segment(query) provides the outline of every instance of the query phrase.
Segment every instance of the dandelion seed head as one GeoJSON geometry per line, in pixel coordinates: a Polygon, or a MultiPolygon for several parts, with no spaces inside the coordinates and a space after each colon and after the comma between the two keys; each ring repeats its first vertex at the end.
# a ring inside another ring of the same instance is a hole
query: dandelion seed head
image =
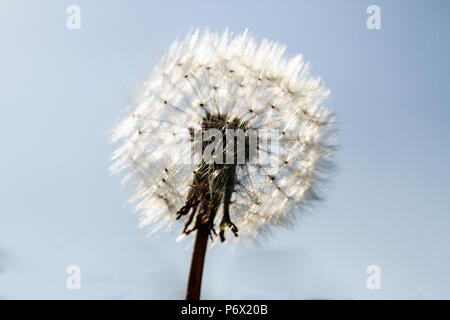
{"type": "MultiPolygon", "coordinates": [[[[323,85],[320,78],[309,76],[309,66],[299,55],[288,58],[285,53],[285,47],[275,42],[264,40],[259,43],[246,32],[234,35],[226,30],[223,34],[196,31],[187,36],[184,41],[175,41],[142,85],[126,116],[113,130],[112,137],[117,146],[113,156],[112,172],[122,174],[124,183],[133,187],[133,195],[130,201],[140,214],[139,227],[150,227],[151,232],[169,228],[173,225],[178,210],[186,204],[186,198],[195,183],[193,179],[200,169],[199,161],[185,161],[192,158],[193,132],[203,132],[206,127],[263,130],[276,130],[279,134],[279,148],[274,155],[258,145],[258,151],[269,159],[277,158],[279,164],[275,173],[258,163],[245,163],[234,167],[235,178],[229,206],[229,213],[240,234],[253,238],[275,227],[288,225],[300,215],[303,209],[320,200],[317,191],[332,165],[331,157],[335,147],[334,121],[332,113],[324,104],[329,92],[323,85]]],[[[224,202],[226,176],[218,168],[204,171],[205,180],[217,182],[208,185],[211,192],[221,192],[218,201],[224,202]]],[[[217,205],[217,213],[212,219],[217,223],[224,214],[224,208],[217,205]]]]}

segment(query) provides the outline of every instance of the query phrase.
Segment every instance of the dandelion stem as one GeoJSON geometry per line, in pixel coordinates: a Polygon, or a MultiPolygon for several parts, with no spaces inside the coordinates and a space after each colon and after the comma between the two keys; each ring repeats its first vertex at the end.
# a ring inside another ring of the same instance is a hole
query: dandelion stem
{"type": "MultiPolygon", "coordinates": [[[[200,295],[202,279],[203,269],[207,245],[209,233],[209,223],[206,221],[199,223],[197,227],[197,233],[193,252],[188,283],[187,289],[186,300],[200,300],[200,295]]],[[[201,210],[199,214],[203,214],[201,210]]]]}

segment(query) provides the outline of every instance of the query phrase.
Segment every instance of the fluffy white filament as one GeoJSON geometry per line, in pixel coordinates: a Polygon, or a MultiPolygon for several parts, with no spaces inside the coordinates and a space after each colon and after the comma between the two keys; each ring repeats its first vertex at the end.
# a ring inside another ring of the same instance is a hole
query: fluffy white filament
{"type": "Polygon", "coordinates": [[[245,121],[254,129],[278,130],[280,134],[280,153],[267,155],[279,158],[279,168],[276,174],[269,174],[267,170],[255,164],[246,164],[239,167],[237,173],[239,185],[233,195],[230,208],[231,218],[239,229],[239,233],[254,238],[264,230],[268,230],[272,226],[282,226],[301,213],[301,209],[319,199],[316,193],[317,183],[323,180],[330,165],[330,156],[334,148],[334,125],[331,112],[322,104],[330,92],[322,86],[320,79],[308,75],[309,68],[300,55],[289,58],[285,58],[285,47],[277,43],[264,40],[259,44],[245,32],[240,35],[233,35],[227,31],[220,35],[206,31],[201,34],[197,31],[191,34],[182,42],[175,41],[144,83],[127,116],[113,131],[113,139],[117,144],[111,169],[115,173],[124,171],[123,182],[134,186],[134,195],[131,199],[140,213],[140,226],[151,225],[151,232],[175,223],[176,212],[184,205],[197,163],[185,159],[191,159],[191,139],[189,128],[200,130],[205,113],[220,114],[245,121]]]}

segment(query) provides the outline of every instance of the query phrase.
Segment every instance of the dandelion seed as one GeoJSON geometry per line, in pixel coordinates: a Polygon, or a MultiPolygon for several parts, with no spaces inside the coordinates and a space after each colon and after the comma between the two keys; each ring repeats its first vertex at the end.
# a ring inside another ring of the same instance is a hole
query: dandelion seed
{"type": "MultiPolygon", "coordinates": [[[[196,31],[181,42],[175,41],[143,86],[129,114],[113,131],[113,138],[118,145],[113,157],[114,162],[111,168],[113,172],[124,172],[123,182],[133,184],[135,192],[132,201],[140,215],[140,226],[149,226],[153,232],[172,225],[177,220],[185,219],[182,235],[198,232],[195,250],[205,250],[208,234],[212,239],[217,236],[224,242],[228,233],[253,238],[275,227],[288,225],[301,211],[293,209],[306,207],[319,199],[316,189],[326,177],[335,143],[333,116],[323,103],[329,93],[318,78],[309,76],[309,66],[300,55],[286,59],[284,46],[265,40],[259,44],[245,32],[239,35],[233,35],[227,31],[220,35],[206,31],[202,33],[196,31]],[[243,149],[236,148],[242,135],[235,134],[230,140],[226,139],[230,131],[247,133],[241,140],[243,149]],[[232,159],[231,163],[216,161],[220,158],[232,159]],[[205,240],[197,244],[201,232],[205,240]],[[278,144],[275,149],[270,146],[276,139],[278,144]],[[204,139],[196,141],[196,132],[204,139]],[[250,135],[250,131],[256,132],[255,139],[250,135]],[[214,137],[215,148],[210,148],[214,137]],[[208,133],[211,139],[205,142],[208,133]]],[[[203,259],[196,268],[203,268],[203,259]]]]}

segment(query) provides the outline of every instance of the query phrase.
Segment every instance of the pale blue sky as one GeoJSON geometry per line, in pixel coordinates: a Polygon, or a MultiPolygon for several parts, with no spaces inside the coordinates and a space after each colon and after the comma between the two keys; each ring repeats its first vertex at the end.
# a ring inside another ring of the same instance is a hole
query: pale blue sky
{"type": "Polygon", "coordinates": [[[174,242],[179,232],[146,238],[146,230],[137,229],[137,220],[129,206],[122,207],[129,194],[120,190],[119,180],[107,172],[113,147],[107,144],[106,133],[117,120],[135,88],[174,39],[182,39],[190,29],[209,27],[214,31],[230,30],[240,32],[247,28],[257,39],[268,38],[286,44],[289,53],[301,52],[312,65],[312,73],[321,76],[332,92],[329,104],[338,115],[341,147],[337,159],[339,168],[326,192],[326,201],[289,231],[282,230],[258,247],[251,245],[241,247],[217,246],[207,254],[204,277],[203,298],[296,298],[368,299],[391,298],[450,298],[450,231],[450,151],[449,60],[450,2],[446,1],[154,1],[4,1],[0,2],[0,140],[2,148],[0,165],[0,298],[138,298],[183,298],[191,254],[185,243],[174,242]],[[66,267],[73,264],[81,266],[82,290],[69,291],[66,287],[66,267]],[[71,3],[81,7],[81,30],[69,31],[66,27],[66,8],[71,3]],[[382,269],[382,289],[368,291],[366,268],[374,263],[382,269]],[[368,30],[366,8],[372,4],[380,5],[382,30],[368,30]]]}

